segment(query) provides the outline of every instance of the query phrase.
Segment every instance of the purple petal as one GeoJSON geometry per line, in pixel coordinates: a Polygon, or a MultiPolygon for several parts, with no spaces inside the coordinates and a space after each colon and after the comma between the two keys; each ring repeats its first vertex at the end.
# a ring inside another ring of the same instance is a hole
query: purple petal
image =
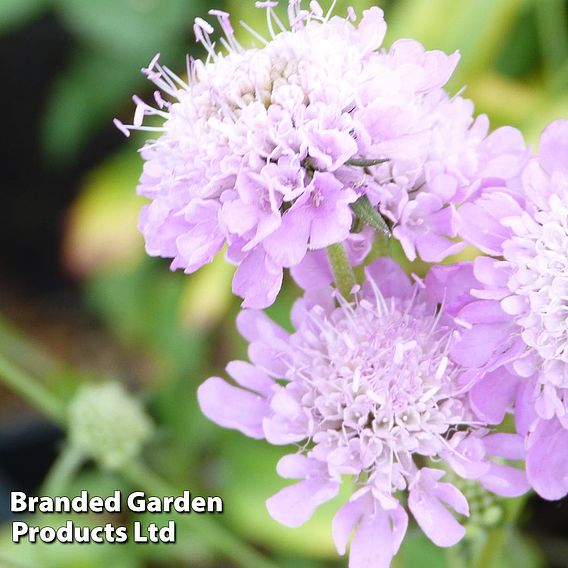
{"type": "Polygon", "coordinates": [[[377,507],[376,512],[372,514],[368,513],[364,515],[355,533],[350,547],[349,568],[389,568],[392,559],[395,553],[394,538],[390,519],[387,512],[377,507]]]}
{"type": "Polygon", "coordinates": [[[456,520],[453,516],[440,502],[437,498],[416,486],[409,493],[408,504],[409,508],[420,527],[432,542],[441,547],[449,547],[454,545],[462,539],[465,534],[465,529],[456,520]]]}
{"type": "Polygon", "coordinates": [[[507,411],[512,405],[516,397],[519,382],[519,378],[508,372],[505,368],[502,367],[490,373],[474,385],[469,394],[469,399],[472,406],[478,417],[485,422],[492,424],[500,424],[503,420],[507,411]]]}
{"type": "Polygon", "coordinates": [[[538,418],[534,405],[533,386],[532,381],[524,381],[519,386],[515,403],[515,421],[516,429],[519,434],[524,436],[528,433],[532,426],[538,418]]]}
{"type": "Polygon", "coordinates": [[[436,496],[451,507],[458,513],[465,516],[469,516],[469,506],[467,500],[463,494],[453,485],[450,483],[440,482],[436,484],[435,491],[436,496]]]}
{"type": "Polygon", "coordinates": [[[364,293],[367,298],[374,299],[376,295],[374,288],[371,284],[371,280],[385,298],[395,297],[398,298],[407,298],[411,296],[413,288],[407,275],[398,264],[392,258],[384,257],[373,261],[370,265],[365,268],[366,281],[364,285],[364,293]]]}
{"type": "Polygon", "coordinates": [[[282,285],[283,273],[282,268],[276,265],[268,258],[263,250],[258,248],[247,255],[238,267],[233,280],[233,293],[244,298],[243,307],[261,309],[268,307],[273,303],[282,285]]]}
{"type": "Polygon", "coordinates": [[[250,437],[259,439],[264,437],[262,421],[268,412],[269,408],[264,398],[258,395],[240,388],[232,386],[219,377],[212,377],[204,382],[198,389],[197,394],[200,407],[205,416],[214,422],[224,427],[238,430],[250,437]]]}
{"type": "Polygon", "coordinates": [[[232,361],[227,365],[226,370],[233,379],[243,387],[250,390],[255,391],[267,397],[271,395],[275,384],[273,380],[264,372],[249,363],[242,361],[232,361]]]}
{"type": "Polygon", "coordinates": [[[296,422],[279,416],[272,416],[264,419],[263,424],[263,428],[264,436],[268,442],[274,445],[287,445],[299,442],[307,438],[308,435],[306,426],[299,421],[296,422]]]}
{"type": "Polygon", "coordinates": [[[525,458],[526,451],[524,438],[518,434],[502,433],[495,433],[484,437],[483,440],[487,455],[501,457],[512,460],[521,460],[525,458]]]}
{"type": "Polygon", "coordinates": [[[382,44],[387,28],[384,18],[384,14],[383,10],[377,7],[373,7],[363,11],[363,16],[358,27],[357,38],[360,43],[365,47],[368,52],[377,50],[382,44]]]}
{"type": "Polygon", "coordinates": [[[333,537],[337,550],[340,555],[344,555],[352,532],[362,516],[366,508],[366,499],[355,499],[344,504],[337,512],[333,519],[332,528],[333,537]]]}
{"type": "Polygon", "coordinates": [[[280,477],[287,479],[304,479],[314,472],[314,470],[318,464],[315,464],[313,460],[302,454],[289,454],[280,459],[277,465],[277,472],[280,477]]]}
{"type": "Polygon", "coordinates": [[[460,341],[452,347],[451,352],[452,359],[459,364],[468,367],[479,368],[488,362],[495,353],[495,350],[504,344],[508,338],[509,324],[480,324],[476,325],[471,329],[464,331],[460,341]]]}
{"type": "Polygon", "coordinates": [[[333,277],[325,251],[311,251],[306,254],[301,263],[291,268],[290,272],[293,278],[299,286],[305,290],[312,290],[322,288],[329,285],[333,282],[333,277]]]}
{"type": "Polygon", "coordinates": [[[564,173],[568,173],[568,120],[559,119],[549,124],[544,130],[541,136],[539,146],[539,160],[543,167],[550,173],[557,171],[564,173]]]}
{"type": "Polygon", "coordinates": [[[474,273],[476,278],[481,282],[492,287],[502,288],[506,288],[510,274],[510,270],[504,262],[487,257],[480,256],[475,259],[474,264],[474,273]]]}
{"type": "Polygon", "coordinates": [[[289,527],[296,527],[300,526],[309,520],[320,505],[332,499],[338,494],[339,488],[339,483],[315,479],[304,480],[283,489],[267,500],[266,505],[270,515],[276,520],[282,524],[289,527]]]}
{"type": "Polygon", "coordinates": [[[282,223],[279,228],[264,240],[263,246],[269,255],[275,263],[284,267],[291,267],[300,263],[306,254],[310,229],[310,220],[306,215],[304,209],[300,208],[294,210],[294,208],[285,214],[282,219],[282,223]]]}
{"type": "Polygon", "coordinates": [[[440,262],[449,256],[456,254],[464,248],[464,243],[456,243],[442,236],[433,233],[429,233],[418,239],[415,244],[420,257],[427,262],[440,262]]]}
{"type": "Polygon", "coordinates": [[[281,339],[283,344],[288,340],[289,334],[282,328],[275,323],[263,312],[259,310],[242,310],[237,317],[237,328],[239,332],[244,338],[250,342],[260,340],[264,340],[270,343],[274,344],[274,342],[280,343],[281,339]]]}
{"type": "Polygon", "coordinates": [[[451,315],[456,315],[467,303],[471,302],[472,298],[470,292],[473,287],[478,284],[473,274],[473,267],[471,263],[465,262],[452,265],[443,265],[433,266],[429,271],[425,279],[427,294],[437,303],[443,304],[445,312],[451,315]]]}
{"type": "Polygon", "coordinates": [[[479,482],[488,490],[498,495],[511,498],[521,496],[531,489],[525,472],[514,467],[510,466],[492,463],[489,470],[486,474],[479,478],[479,482]]]}
{"type": "Polygon", "coordinates": [[[529,438],[529,448],[526,463],[527,475],[530,482],[539,495],[545,499],[552,500],[560,499],[568,494],[568,430],[563,429],[558,420],[549,420],[540,422],[529,438]]]}

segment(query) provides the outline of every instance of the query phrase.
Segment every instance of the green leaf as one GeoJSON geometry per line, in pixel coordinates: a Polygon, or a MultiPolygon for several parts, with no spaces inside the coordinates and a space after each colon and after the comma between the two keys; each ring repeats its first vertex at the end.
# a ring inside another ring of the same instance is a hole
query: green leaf
{"type": "Polygon", "coordinates": [[[183,31],[189,31],[196,12],[203,14],[205,10],[203,3],[183,0],[57,0],[60,8],[60,14],[69,28],[77,34],[79,38],[98,50],[102,50],[115,57],[115,63],[123,57],[149,59],[157,51],[162,51],[165,47],[170,46],[178,39],[183,31]]]}
{"type": "Polygon", "coordinates": [[[47,103],[41,135],[43,148],[50,160],[64,163],[73,159],[81,149],[91,135],[99,128],[113,129],[112,119],[118,112],[119,102],[138,85],[145,82],[140,73],[140,66],[130,59],[124,60],[97,52],[83,50],[77,53],[69,68],[54,81],[47,103]]]}
{"type": "Polygon", "coordinates": [[[25,25],[29,21],[37,17],[45,10],[48,5],[48,0],[2,0],[0,3],[0,33],[6,33],[12,31],[17,27],[25,25]]]}

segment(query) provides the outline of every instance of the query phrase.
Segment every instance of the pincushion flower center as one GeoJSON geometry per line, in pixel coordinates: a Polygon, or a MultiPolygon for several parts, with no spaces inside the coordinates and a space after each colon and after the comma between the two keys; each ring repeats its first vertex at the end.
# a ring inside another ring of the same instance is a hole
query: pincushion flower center
{"type": "Polygon", "coordinates": [[[446,447],[448,434],[469,419],[454,386],[458,371],[446,355],[451,333],[443,327],[425,305],[414,299],[404,301],[392,299],[387,302],[381,299],[377,306],[365,301],[356,305],[344,304],[328,316],[314,309],[304,324],[298,329],[287,376],[296,389],[301,384],[298,400],[313,423],[312,438],[316,445],[315,454],[321,453],[320,442],[328,451],[341,449],[362,452],[367,466],[381,462],[397,461],[400,453],[435,454],[446,447]]]}

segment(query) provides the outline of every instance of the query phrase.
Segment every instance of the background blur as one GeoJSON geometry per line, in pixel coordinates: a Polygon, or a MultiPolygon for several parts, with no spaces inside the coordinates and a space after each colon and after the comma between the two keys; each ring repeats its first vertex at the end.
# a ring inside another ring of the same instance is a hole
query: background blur
{"type": "MultiPolygon", "coordinates": [[[[240,18],[264,32],[264,12],[255,10],[250,0],[0,0],[0,68],[4,77],[0,93],[3,124],[0,205],[0,353],[26,368],[65,401],[86,380],[118,379],[143,398],[158,429],[144,456],[153,469],[178,487],[223,497],[227,513],[215,519],[241,540],[255,546],[282,567],[317,568],[346,566],[345,560],[338,561],[330,538],[333,503],[323,508],[305,528],[284,529],[268,517],[263,501],[285,484],[274,471],[280,450],[210,424],[201,416],[194,397],[197,385],[232,359],[246,355],[233,323],[239,306],[230,291],[231,270],[222,259],[189,277],[168,272],[168,262],[146,258],[135,221],[143,201],[134,194],[142,163],[136,151],[144,141],[139,135],[128,141],[111,125],[114,116],[131,121],[133,92],[149,99],[153,88],[138,71],[159,51],[163,62],[182,74],[187,51],[199,56],[191,30],[193,18],[214,7],[230,10],[236,23],[240,18]]],[[[511,124],[520,128],[529,142],[537,142],[539,130],[551,119],[568,115],[568,3],[563,0],[387,0],[377,3],[386,10],[389,32],[385,45],[400,37],[414,37],[430,48],[462,51],[462,62],[450,85],[451,93],[463,88],[494,125],[511,124]]],[[[177,546],[37,545],[32,547],[10,544],[8,500],[9,490],[38,491],[64,440],[63,433],[3,387],[0,398],[0,567],[87,568],[109,563],[114,568],[232,566],[214,547],[179,525],[177,546]]],[[[532,497],[525,506],[518,531],[500,520],[492,531],[507,542],[506,552],[485,560],[479,568],[568,567],[568,503],[545,503],[532,497]]],[[[64,489],[72,495],[84,488],[104,496],[115,489],[133,490],[127,481],[86,464],[64,489]]],[[[417,534],[408,539],[396,563],[401,567],[455,566],[417,534]]],[[[281,298],[269,313],[283,325],[297,290],[288,282],[281,298]]],[[[339,1],[335,12],[343,15],[349,3],[359,11],[372,3],[364,0],[339,1]]],[[[244,46],[252,43],[244,30],[238,32],[244,46]]],[[[102,522],[82,517],[79,524],[102,522]]]]}

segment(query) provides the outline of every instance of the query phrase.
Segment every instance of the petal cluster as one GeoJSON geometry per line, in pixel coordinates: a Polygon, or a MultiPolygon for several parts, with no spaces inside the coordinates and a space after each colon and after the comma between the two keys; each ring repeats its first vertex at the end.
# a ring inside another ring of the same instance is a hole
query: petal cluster
{"type": "Polygon", "coordinates": [[[513,434],[492,434],[483,420],[476,413],[468,394],[482,376],[453,361],[450,356],[455,337],[455,324],[424,288],[411,282],[394,261],[381,258],[366,269],[366,282],[354,302],[348,302],[328,288],[310,292],[297,302],[292,313],[296,332],[289,334],[260,312],[244,310],[237,321],[241,332],[250,343],[249,354],[252,363],[234,362],[226,368],[238,386],[234,386],[215,376],[199,387],[198,396],[202,411],[215,422],[276,445],[297,444],[297,451],[280,460],[277,470],[282,477],[300,480],[267,500],[269,514],[285,525],[295,527],[307,521],[319,505],[335,497],[344,476],[351,476],[355,493],[340,509],[334,522],[334,536],[339,552],[343,554],[351,532],[356,531],[351,545],[351,567],[388,566],[402,540],[409,519],[400,499],[401,491],[408,495],[408,508],[425,533],[439,546],[453,546],[466,532],[454,515],[468,515],[468,502],[456,486],[441,480],[449,469],[465,479],[475,479],[484,487],[500,495],[517,496],[529,489],[524,472],[493,457],[520,460],[525,455],[521,437],[513,434]]]}
{"type": "Polygon", "coordinates": [[[206,61],[188,59],[187,82],[154,59],[144,72],[158,87],[154,108],[135,97],[137,108],[133,125],[116,124],[127,134],[133,129],[156,131],[160,136],[141,149],[145,164],[138,191],[151,200],[139,220],[149,254],[173,259],[171,267],[193,273],[226,247],[228,259],[238,265],[233,284],[234,293],[244,298],[244,307],[263,308],[273,303],[282,285],[283,269],[300,265],[308,253],[348,239],[354,221],[350,205],[363,195],[386,217],[411,261],[419,254],[426,261],[437,262],[463,248],[451,239],[457,235],[455,208],[491,177],[511,178],[526,152],[521,137],[510,128],[488,136],[487,117],[473,118],[473,104],[459,96],[450,98],[443,89],[460,57],[426,49],[413,40],[398,40],[387,50],[380,48],[387,28],[380,8],[367,9],[357,25],[352,10],[346,19],[324,13],[315,1],[308,12],[296,0],[289,4],[289,26],[284,26],[275,13],[273,2],[258,3],[266,9],[270,37],[267,41],[252,30],[261,47],[244,49],[236,39],[227,13],[213,10],[211,14],[218,18],[224,36],[216,44],[211,25],[198,17],[194,33],[209,53],[206,61]],[[155,116],[163,125],[145,124],[155,116]]]}
{"type": "Polygon", "coordinates": [[[568,121],[560,120],[549,125],[541,136],[539,152],[524,169],[519,189],[490,188],[464,209],[463,214],[478,221],[465,227],[462,235],[488,255],[478,257],[473,264],[474,278],[471,282],[471,297],[459,315],[469,326],[458,349],[463,355],[484,336],[483,347],[477,360],[467,361],[474,366],[496,369],[493,379],[486,379],[480,388],[497,390],[501,393],[501,408],[515,407],[519,432],[526,434],[528,448],[527,469],[535,489],[545,498],[556,499],[568,494],[568,478],[565,460],[555,456],[568,454],[568,152],[568,121]]]}

